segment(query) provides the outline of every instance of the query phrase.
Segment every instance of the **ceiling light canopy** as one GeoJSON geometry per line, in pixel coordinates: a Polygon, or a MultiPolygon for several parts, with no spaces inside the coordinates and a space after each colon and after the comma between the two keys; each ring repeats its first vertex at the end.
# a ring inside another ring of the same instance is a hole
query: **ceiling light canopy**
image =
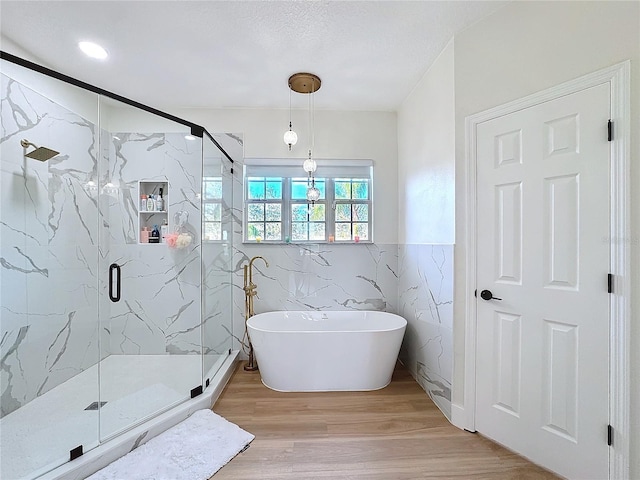
{"type": "Polygon", "coordinates": [[[290,89],[298,93],[308,94],[314,93],[320,89],[321,85],[321,79],[317,75],[310,73],[296,73],[291,75],[288,82],[289,82],[290,89]]]}
{"type": "Polygon", "coordinates": [[[107,58],[108,54],[106,50],[98,44],[91,42],[86,41],[82,41],[78,43],[79,48],[88,56],[92,58],[103,60],[107,58]]]}

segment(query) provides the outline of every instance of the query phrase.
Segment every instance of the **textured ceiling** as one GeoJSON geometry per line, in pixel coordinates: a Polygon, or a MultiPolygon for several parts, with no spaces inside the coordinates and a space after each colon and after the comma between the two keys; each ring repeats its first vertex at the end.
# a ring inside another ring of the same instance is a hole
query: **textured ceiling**
{"type": "MultiPolygon", "coordinates": [[[[394,111],[414,87],[455,33],[494,11],[507,2],[475,1],[0,1],[0,30],[2,35],[51,68],[111,91],[159,108],[202,107],[288,108],[287,78],[294,72],[309,71],[322,77],[322,89],[315,95],[316,109],[394,111]],[[91,40],[103,45],[110,53],[109,60],[101,62],[86,58],[75,45],[82,40],[91,40]]],[[[304,108],[306,100],[294,94],[294,105],[304,108]]]]}

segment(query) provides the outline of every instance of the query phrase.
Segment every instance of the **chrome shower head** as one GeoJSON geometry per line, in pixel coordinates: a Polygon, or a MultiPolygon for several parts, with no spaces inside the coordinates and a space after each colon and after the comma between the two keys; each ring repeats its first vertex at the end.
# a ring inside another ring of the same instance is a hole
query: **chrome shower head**
{"type": "Polygon", "coordinates": [[[33,147],[36,149],[28,153],[25,152],[25,156],[39,161],[44,162],[52,158],[60,153],[60,152],[50,149],[46,147],[38,147],[34,144],[25,139],[21,139],[20,143],[23,148],[33,147]]]}

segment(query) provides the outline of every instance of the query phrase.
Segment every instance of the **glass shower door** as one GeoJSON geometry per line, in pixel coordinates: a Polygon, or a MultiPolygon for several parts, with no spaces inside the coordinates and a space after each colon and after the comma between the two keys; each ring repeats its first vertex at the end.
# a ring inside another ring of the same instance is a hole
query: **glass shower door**
{"type": "Polygon", "coordinates": [[[190,398],[192,390],[202,386],[201,289],[200,202],[202,159],[202,139],[191,136],[188,128],[107,99],[101,99],[104,170],[106,174],[101,180],[101,209],[106,218],[101,223],[101,269],[106,279],[101,292],[101,333],[102,357],[100,375],[100,439],[104,440],[190,398]]]}
{"type": "Polygon", "coordinates": [[[227,358],[232,347],[232,283],[230,279],[232,268],[232,212],[233,184],[232,165],[217,146],[205,135],[203,139],[202,220],[203,239],[202,243],[203,285],[202,308],[204,321],[202,326],[203,346],[203,362],[204,384],[211,380],[227,358]]]}
{"type": "Polygon", "coordinates": [[[35,478],[98,444],[98,413],[90,407],[98,397],[98,373],[99,349],[97,311],[98,216],[93,187],[98,170],[97,98],[94,94],[3,62],[1,78],[1,113],[3,133],[0,146],[0,478],[35,478]]]}

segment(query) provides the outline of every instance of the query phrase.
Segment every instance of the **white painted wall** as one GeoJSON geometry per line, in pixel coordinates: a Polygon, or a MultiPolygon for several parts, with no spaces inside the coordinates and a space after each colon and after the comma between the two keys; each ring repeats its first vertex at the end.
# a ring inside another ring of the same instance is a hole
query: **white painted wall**
{"type": "MultiPolygon", "coordinates": [[[[378,244],[394,244],[398,242],[397,227],[398,198],[397,191],[397,124],[395,112],[361,112],[315,111],[315,158],[372,159],[374,163],[373,197],[375,202],[374,223],[374,242],[378,244]]],[[[288,126],[289,110],[239,109],[201,110],[196,108],[170,112],[204,126],[210,132],[242,132],[244,139],[244,155],[248,158],[306,158],[308,146],[308,123],[306,110],[298,110],[293,112],[293,125],[298,134],[298,143],[289,151],[282,138],[288,126]]]]}
{"type": "MultiPolygon", "coordinates": [[[[455,39],[456,173],[456,219],[465,219],[465,142],[464,121],[467,116],[510,101],[628,59],[632,61],[631,150],[631,234],[628,240],[632,253],[632,315],[631,325],[632,399],[631,478],[640,478],[640,294],[640,275],[638,267],[640,263],[640,146],[638,138],[640,110],[640,2],[535,2],[519,1],[511,3],[459,34],[455,39]]],[[[455,251],[455,277],[454,338],[455,346],[453,403],[462,405],[463,389],[465,282],[465,246],[459,242],[455,251]]],[[[464,221],[458,221],[456,227],[456,239],[465,238],[464,221]]]]}
{"type": "Polygon", "coordinates": [[[399,244],[450,244],[454,243],[455,147],[454,70],[454,45],[452,40],[403,103],[398,112],[398,168],[399,244]]]}

